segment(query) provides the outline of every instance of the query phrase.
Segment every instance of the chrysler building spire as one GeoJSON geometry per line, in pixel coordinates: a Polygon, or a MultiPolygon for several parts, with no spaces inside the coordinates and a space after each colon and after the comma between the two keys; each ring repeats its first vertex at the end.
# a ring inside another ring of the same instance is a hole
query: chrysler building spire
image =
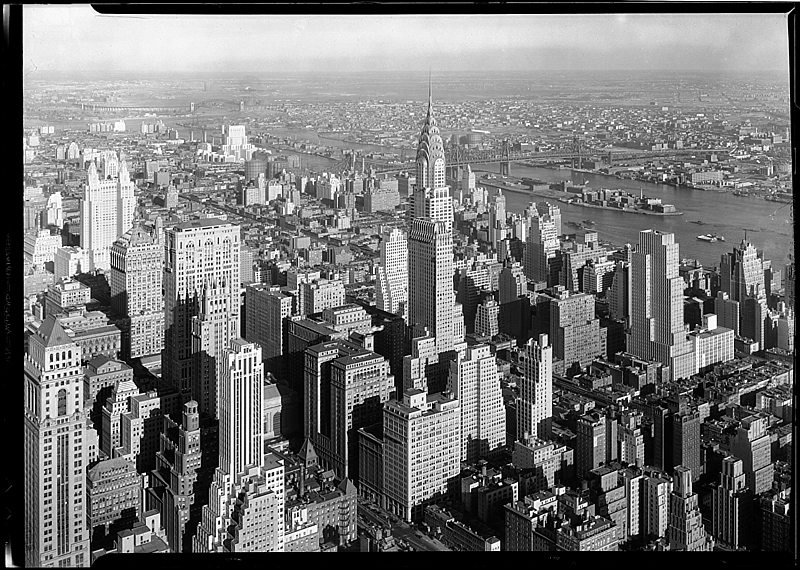
{"type": "Polygon", "coordinates": [[[429,78],[429,101],[427,115],[420,136],[417,153],[417,178],[416,183],[418,189],[428,188],[435,189],[445,187],[445,158],[443,142],[433,114],[432,93],[431,82],[429,78]]]}

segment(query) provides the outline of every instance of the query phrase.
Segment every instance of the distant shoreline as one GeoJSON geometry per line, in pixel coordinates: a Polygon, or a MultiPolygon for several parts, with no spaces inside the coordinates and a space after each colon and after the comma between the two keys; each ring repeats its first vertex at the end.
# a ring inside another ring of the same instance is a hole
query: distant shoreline
{"type": "MultiPolygon", "coordinates": [[[[555,190],[541,191],[534,191],[529,189],[516,187],[501,183],[495,183],[490,179],[480,178],[480,183],[487,186],[493,187],[512,192],[542,197],[551,198],[564,202],[563,198],[570,195],[565,192],[560,192],[555,190]]],[[[684,212],[655,212],[638,208],[634,209],[623,209],[572,201],[568,204],[589,208],[625,213],[648,215],[660,217],[671,217],[684,215],[684,212]]]]}

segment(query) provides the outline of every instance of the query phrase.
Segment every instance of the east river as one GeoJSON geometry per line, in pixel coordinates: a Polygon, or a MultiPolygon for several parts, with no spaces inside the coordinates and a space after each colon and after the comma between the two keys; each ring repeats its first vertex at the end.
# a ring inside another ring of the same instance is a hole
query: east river
{"type": "MultiPolygon", "coordinates": [[[[511,169],[512,176],[533,178],[549,183],[571,180],[575,183],[587,182],[591,188],[621,189],[637,196],[642,192],[645,196],[661,199],[663,203],[672,204],[685,215],[662,217],[589,208],[558,202],[562,215],[562,225],[565,232],[573,231],[566,223],[593,219],[599,239],[620,245],[626,243],[637,244],[640,230],[651,229],[674,233],[680,246],[680,258],[698,259],[706,267],[718,266],[722,254],[728,252],[742,240],[747,228],[747,239],[764,252],[765,259],[771,260],[777,269],[783,269],[794,249],[794,227],[790,218],[793,205],[767,201],[762,198],[735,196],[729,192],[704,191],[572,171],[568,169],[557,169],[527,166],[514,163],[511,169]],[[716,233],[727,240],[713,243],[697,240],[699,234],[716,233]],[[704,225],[689,223],[700,220],[704,225]]],[[[281,128],[264,129],[271,134],[343,149],[358,149],[370,152],[399,152],[392,148],[343,142],[320,137],[312,130],[281,128]]],[[[531,201],[556,201],[519,192],[504,191],[508,212],[522,213],[531,201]]],[[[300,155],[302,167],[319,172],[331,167],[336,161],[324,157],[288,151],[278,152],[300,155]]],[[[481,165],[482,170],[499,172],[499,165],[481,165]]]]}

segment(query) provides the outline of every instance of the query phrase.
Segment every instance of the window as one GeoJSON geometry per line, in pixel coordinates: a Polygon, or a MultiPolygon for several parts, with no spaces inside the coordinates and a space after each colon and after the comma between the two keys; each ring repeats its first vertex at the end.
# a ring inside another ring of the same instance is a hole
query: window
{"type": "Polygon", "coordinates": [[[57,398],[58,398],[58,416],[66,415],[66,390],[62,388],[59,390],[57,398]]]}

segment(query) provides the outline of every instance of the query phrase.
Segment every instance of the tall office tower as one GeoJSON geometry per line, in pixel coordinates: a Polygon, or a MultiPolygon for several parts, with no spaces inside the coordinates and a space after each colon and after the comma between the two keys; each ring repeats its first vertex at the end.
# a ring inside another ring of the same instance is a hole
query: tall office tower
{"type": "Polygon", "coordinates": [[[722,470],[719,483],[713,491],[712,499],[713,511],[712,515],[713,527],[713,535],[719,545],[736,550],[741,547],[751,545],[754,531],[753,511],[753,497],[746,484],[742,461],[734,456],[727,456],[722,461],[722,470]]]}
{"type": "Polygon", "coordinates": [[[384,490],[387,510],[406,521],[422,519],[425,507],[432,502],[454,495],[456,479],[460,471],[461,441],[461,415],[459,401],[442,393],[430,395],[421,390],[411,389],[404,392],[402,401],[391,400],[384,405],[383,416],[384,451],[384,490]]]}
{"type": "Polygon", "coordinates": [[[590,262],[597,263],[607,254],[605,248],[600,245],[597,232],[593,231],[583,231],[576,234],[575,239],[562,243],[556,253],[556,257],[551,264],[551,276],[553,285],[563,285],[568,291],[577,292],[583,290],[583,279],[586,265],[590,262]]]}
{"type": "Polygon", "coordinates": [[[575,473],[577,478],[586,478],[593,469],[595,469],[605,462],[606,458],[607,437],[607,417],[593,411],[580,417],[577,422],[577,432],[575,462],[575,473]]]}
{"type": "Polygon", "coordinates": [[[305,352],[304,433],[311,441],[324,465],[334,470],[340,478],[357,479],[358,473],[358,429],[379,423],[384,403],[394,395],[394,377],[390,374],[388,361],[380,355],[349,342],[333,341],[309,347],[305,352]]]}
{"type": "Polygon", "coordinates": [[[530,339],[520,353],[520,362],[523,374],[520,390],[520,396],[517,403],[517,440],[525,442],[530,438],[545,440],[550,439],[553,412],[552,405],[553,384],[552,379],[552,366],[553,348],[549,343],[547,334],[540,334],[538,340],[530,339]]]}
{"type": "Polygon", "coordinates": [[[629,331],[627,335],[627,352],[645,360],[654,360],[669,368],[669,373],[665,380],[675,380],[688,377],[697,372],[691,341],[687,339],[683,322],[683,298],[684,282],[679,273],[679,244],[675,242],[674,234],[661,232],[657,230],[642,230],[639,235],[639,246],[633,254],[631,269],[631,314],[629,331]]]}
{"type": "Polygon", "coordinates": [[[103,151],[101,157],[101,162],[103,170],[103,179],[116,178],[118,175],[121,167],[120,164],[120,160],[115,151],[103,151]]]}
{"type": "Polygon", "coordinates": [[[729,294],[723,291],[719,291],[715,300],[715,306],[714,311],[717,317],[719,326],[733,330],[735,335],[739,335],[740,329],[740,309],[741,305],[739,301],[732,300],[729,294]]]}
{"type": "Polygon", "coordinates": [[[759,343],[760,350],[765,348],[764,320],[767,315],[767,298],[769,294],[766,288],[764,262],[755,246],[742,240],[738,247],[734,247],[733,251],[722,255],[720,266],[720,290],[728,294],[731,300],[738,301],[740,309],[740,321],[739,334],[759,343]]]}
{"type": "Polygon", "coordinates": [[[261,466],[264,451],[263,442],[263,397],[264,375],[261,348],[253,343],[249,343],[240,338],[232,340],[222,356],[224,363],[219,384],[220,399],[219,412],[219,468],[230,474],[244,473],[249,466],[261,466]]]}
{"type": "Polygon", "coordinates": [[[127,359],[156,354],[160,353],[164,346],[164,303],[162,290],[164,257],[164,244],[156,228],[148,228],[142,225],[136,225],[115,241],[111,248],[110,257],[111,271],[110,276],[111,306],[117,313],[126,317],[123,329],[121,357],[127,359]]]}
{"type": "Polygon", "coordinates": [[[393,314],[405,314],[408,297],[408,242],[405,232],[398,228],[390,229],[386,228],[382,234],[382,240],[380,246],[380,263],[378,270],[375,292],[376,306],[380,309],[393,314]]]}
{"type": "Polygon", "coordinates": [[[529,207],[536,210],[540,216],[548,216],[555,226],[557,236],[561,236],[563,234],[562,225],[562,221],[560,209],[557,205],[546,202],[540,202],[538,203],[532,202],[529,207]]]}
{"type": "Polygon", "coordinates": [[[48,226],[52,225],[59,229],[63,229],[64,224],[63,205],[61,191],[52,193],[48,198],[45,214],[45,221],[48,226]]]}
{"type": "Polygon", "coordinates": [[[617,433],[617,440],[619,448],[619,460],[626,463],[631,466],[642,467],[645,461],[645,453],[644,432],[641,427],[643,414],[629,409],[624,409],[621,415],[619,429],[617,433]]]}
{"type": "MultiPolygon", "coordinates": [[[[165,342],[162,360],[163,377],[166,383],[180,390],[186,400],[192,399],[194,387],[193,318],[198,315],[198,300],[207,282],[214,280],[219,288],[226,286],[230,297],[228,313],[228,339],[240,337],[240,266],[239,259],[240,243],[238,226],[216,219],[206,219],[182,223],[166,229],[164,280],[165,300],[165,342]]],[[[203,412],[203,403],[198,401],[203,412]]]]}
{"type": "Polygon", "coordinates": [[[615,320],[628,321],[630,313],[631,299],[632,292],[631,285],[631,275],[630,266],[627,262],[617,261],[613,273],[613,281],[611,286],[606,295],[609,302],[609,317],[615,320]]]}
{"type": "Polygon", "coordinates": [[[250,160],[256,149],[254,145],[248,143],[248,138],[245,133],[245,125],[228,125],[227,132],[222,149],[222,153],[226,155],[231,155],[235,157],[237,161],[243,161],[250,160]]]}
{"type": "Polygon", "coordinates": [[[772,488],[772,484],[774,473],[774,465],[772,461],[770,437],[767,431],[769,424],[769,413],[758,412],[741,420],[734,437],[731,438],[729,443],[730,451],[743,462],[743,469],[745,473],[747,487],[751,489],[754,495],[758,495],[772,488]]]}
{"type": "Polygon", "coordinates": [[[118,177],[100,179],[96,166],[93,161],[89,166],[87,181],[81,203],[80,231],[82,248],[88,252],[88,271],[102,269],[108,271],[110,267],[110,249],[116,238],[124,234],[133,225],[136,206],[134,191],[135,185],[130,176],[124,159],[119,168],[118,177]]]}
{"type": "Polygon", "coordinates": [[[693,476],[689,468],[680,465],[675,468],[673,475],[673,489],[670,495],[669,512],[669,524],[667,530],[667,538],[669,542],[670,550],[693,551],[712,551],[714,546],[714,538],[707,533],[703,525],[702,518],[699,508],[697,494],[692,492],[692,484],[693,476]]]}
{"type": "Polygon", "coordinates": [[[793,261],[786,264],[785,275],[785,301],[788,307],[790,307],[794,312],[795,308],[795,262],[793,261]]]}
{"type": "Polygon", "coordinates": [[[494,298],[488,293],[483,299],[481,303],[477,308],[475,323],[475,332],[478,336],[491,338],[499,334],[500,330],[499,325],[500,306],[494,298]]]}
{"type": "Polygon", "coordinates": [[[281,363],[284,347],[284,338],[287,328],[284,319],[294,314],[295,297],[276,286],[260,284],[247,285],[245,292],[245,333],[244,338],[250,342],[257,343],[261,348],[266,370],[276,374],[280,378],[284,378],[283,369],[281,363]]]}
{"type": "MultiPolygon", "coordinates": [[[[224,361],[219,387],[219,463],[209,490],[209,503],[203,508],[201,525],[193,542],[193,552],[218,552],[230,548],[226,540],[234,535],[229,529],[232,524],[238,525],[239,538],[254,531],[253,526],[268,524],[272,539],[267,548],[271,550],[282,550],[282,522],[276,518],[283,516],[283,481],[276,481],[278,475],[283,479],[283,465],[264,456],[264,415],[263,402],[264,372],[260,346],[240,339],[233,339],[222,357],[224,361]],[[243,515],[254,512],[246,506],[265,508],[265,516],[258,521],[243,515]]],[[[247,545],[239,544],[240,549],[247,545]]]]}
{"type": "Polygon", "coordinates": [[[198,313],[191,321],[192,335],[192,343],[191,348],[194,361],[193,383],[191,397],[198,402],[200,413],[219,419],[221,395],[218,391],[226,364],[224,354],[234,337],[230,337],[231,294],[228,286],[219,286],[215,279],[205,284],[197,299],[198,313]]]}
{"type": "Polygon", "coordinates": [[[452,233],[444,222],[417,218],[412,221],[409,243],[409,325],[419,325],[427,328],[431,335],[436,337],[437,349],[440,353],[451,350],[463,338],[455,338],[453,279],[454,270],[452,233]]]}
{"type": "Polygon", "coordinates": [[[456,300],[462,305],[464,313],[465,327],[467,333],[473,333],[477,309],[481,292],[490,290],[490,276],[488,268],[486,264],[474,262],[470,260],[467,265],[459,270],[459,275],[458,288],[456,300]]]}
{"type": "Polygon", "coordinates": [[[642,522],[641,533],[643,537],[656,538],[666,537],[669,524],[669,501],[673,486],[673,481],[663,474],[652,474],[644,476],[641,501],[642,507],[642,522]]]}
{"type": "Polygon", "coordinates": [[[298,314],[303,316],[317,313],[322,311],[327,308],[340,306],[345,304],[345,291],[343,282],[339,279],[331,280],[323,279],[313,280],[313,281],[300,283],[298,287],[299,291],[298,298],[298,314]]]}
{"type": "Polygon", "coordinates": [[[54,316],[48,316],[35,334],[29,338],[24,367],[25,381],[24,467],[24,499],[25,565],[29,567],[90,566],[89,542],[90,530],[86,525],[85,480],[88,457],[87,420],[84,410],[84,381],[81,365],[81,349],[71,340],[54,316]]]}
{"type": "Polygon", "coordinates": [[[450,363],[450,372],[448,382],[448,391],[461,403],[461,461],[471,463],[481,458],[486,458],[498,451],[505,442],[505,412],[496,361],[488,345],[476,345],[467,348],[464,356],[459,355],[457,359],[450,363]]]}
{"type": "Polygon", "coordinates": [[[529,219],[528,237],[526,245],[523,264],[525,276],[530,280],[536,282],[544,282],[549,285],[554,284],[550,274],[551,261],[555,258],[559,245],[557,230],[554,222],[548,214],[544,216],[534,216],[529,219]]]}
{"type": "Polygon", "coordinates": [[[495,193],[490,198],[490,203],[495,205],[496,223],[496,227],[504,227],[506,224],[507,211],[506,210],[506,199],[502,192],[502,190],[498,188],[495,193]]]}
{"type": "Polygon", "coordinates": [[[522,266],[518,263],[513,263],[504,267],[499,276],[499,304],[503,304],[516,301],[519,297],[527,294],[527,284],[522,266]]]}
{"type": "Polygon", "coordinates": [[[557,298],[550,300],[550,336],[553,348],[553,357],[563,361],[565,369],[577,362],[583,370],[597,357],[605,354],[605,347],[601,338],[599,320],[595,316],[595,299],[593,295],[584,293],[572,295],[568,292],[559,290],[557,298]]]}
{"type": "Polygon", "coordinates": [[[675,413],[671,415],[672,427],[672,448],[671,459],[668,463],[668,467],[681,465],[689,469],[695,481],[703,474],[703,461],[701,445],[701,432],[702,418],[698,409],[687,409],[675,413]]]}
{"type": "Polygon", "coordinates": [[[433,114],[432,97],[429,90],[429,103],[426,119],[421,132],[417,149],[416,162],[417,173],[415,190],[413,194],[413,212],[414,218],[427,218],[433,221],[444,221],[446,231],[452,233],[453,223],[453,205],[445,179],[445,156],[443,142],[433,114]]]}
{"type": "MultiPolygon", "coordinates": [[[[472,196],[473,192],[476,188],[476,179],[475,175],[472,170],[469,164],[464,168],[462,170],[462,176],[460,189],[463,191],[464,195],[472,196]]],[[[473,198],[473,205],[475,205],[474,196],[473,198]]]]}
{"type": "Polygon", "coordinates": [[[621,471],[619,477],[620,481],[625,489],[625,497],[627,509],[627,526],[630,537],[636,537],[641,538],[641,534],[643,526],[642,522],[643,502],[643,488],[645,476],[640,468],[631,465],[621,471]]]}
{"type": "Polygon", "coordinates": [[[493,250],[497,250],[498,242],[505,235],[506,219],[506,199],[502,192],[502,190],[498,188],[495,194],[490,197],[489,214],[488,238],[493,250]]]}

